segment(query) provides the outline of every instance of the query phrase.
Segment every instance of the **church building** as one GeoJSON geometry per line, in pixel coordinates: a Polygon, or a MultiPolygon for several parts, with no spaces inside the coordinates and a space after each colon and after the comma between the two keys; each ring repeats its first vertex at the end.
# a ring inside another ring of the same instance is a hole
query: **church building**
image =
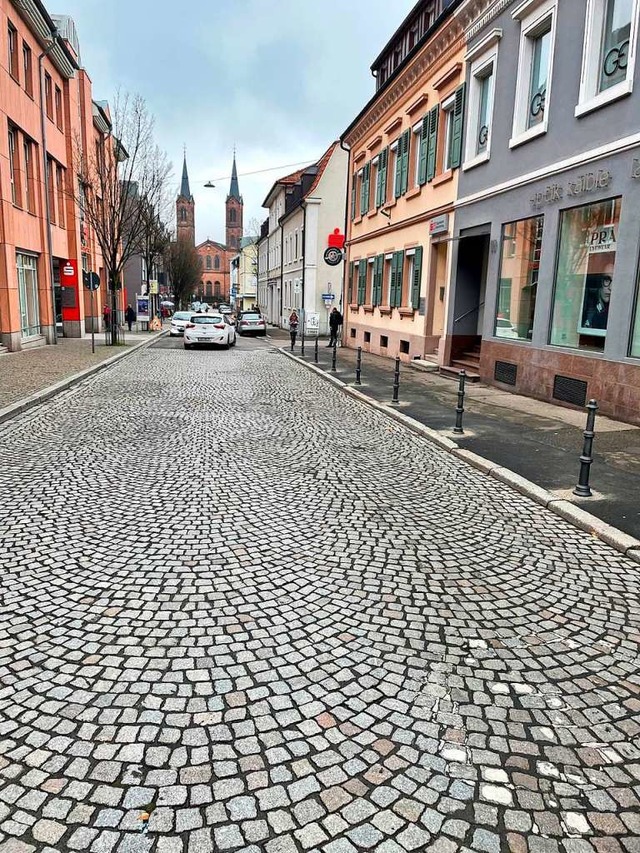
{"type": "Polygon", "coordinates": [[[176,202],[177,239],[188,239],[195,247],[200,257],[202,273],[199,299],[212,304],[231,301],[230,286],[230,260],[239,252],[243,231],[243,201],[239,188],[236,161],[234,151],[230,188],[226,200],[225,231],[225,244],[207,238],[203,243],[195,244],[195,202],[190,190],[186,158],[185,154],[180,192],[176,202]]]}

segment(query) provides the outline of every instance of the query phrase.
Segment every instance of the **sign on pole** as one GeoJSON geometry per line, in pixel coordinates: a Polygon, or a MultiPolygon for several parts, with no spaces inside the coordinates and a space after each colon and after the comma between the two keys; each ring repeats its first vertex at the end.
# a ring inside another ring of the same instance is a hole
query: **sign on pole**
{"type": "Polygon", "coordinates": [[[149,309],[149,298],[146,296],[136,296],[136,313],[138,321],[148,323],[150,318],[149,309]]]}

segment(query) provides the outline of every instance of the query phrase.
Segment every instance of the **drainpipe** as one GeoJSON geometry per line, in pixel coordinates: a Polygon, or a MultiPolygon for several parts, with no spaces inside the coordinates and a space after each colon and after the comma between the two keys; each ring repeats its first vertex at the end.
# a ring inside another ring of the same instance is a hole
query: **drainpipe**
{"type": "Polygon", "coordinates": [[[279,311],[279,321],[278,326],[282,327],[283,307],[283,289],[284,291],[283,282],[284,271],[283,268],[283,227],[280,223],[280,241],[281,245],[280,256],[280,265],[281,269],[280,276],[280,288],[279,311]]]}
{"type": "Polygon", "coordinates": [[[53,330],[53,344],[58,343],[53,260],[53,252],[49,197],[48,193],[49,187],[49,168],[47,154],[47,144],[43,78],[44,74],[43,59],[48,56],[57,44],[58,34],[57,30],[53,30],[50,35],[52,41],[39,56],[38,61],[40,108],[44,186],[47,244],[49,260],[50,289],[52,304],[53,330]]]}
{"type": "Polygon", "coordinates": [[[303,200],[303,222],[302,245],[302,268],[301,289],[302,311],[302,334],[301,336],[303,343],[305,335],[306,315],[305,290],[305,276],[306,254],[305,248],[307,231],[306,214],[307,210],[305,202],[303,200]]]}
{"type": "MultiPolygon", "coordinates": [[[[340,148],[348,154],[347,166],[345,202],[344,230],[345,238],[345,251],[346,249],[346,240],[349,218],[350,199],[349,186],[350,164],[350,157],[351,149],[348,145],[346,148],[341,138],[340,141],[340,148]]],[[[346,345],[347,336],[346,335],[346,314],[348,306],[346,296],[348,289],[348,267],[346,257],[344,255],[343,264],[343,285],[342,289],[343,309],[343,315],[342,338],[341,344],[346,345]]]]}

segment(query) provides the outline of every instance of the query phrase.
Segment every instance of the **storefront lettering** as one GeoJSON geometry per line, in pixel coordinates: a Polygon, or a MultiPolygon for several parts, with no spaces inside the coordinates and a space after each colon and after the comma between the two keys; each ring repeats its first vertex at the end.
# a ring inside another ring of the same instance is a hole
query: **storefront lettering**
{"type": "MultiPolygon", "coordinates": [[[[569,181],[566,187],[566,195],[570,197],[578,197],[610,186],[613,180],[613,176],[609,170],[599,170],[595,172],[591,172],[580,175],[577,179],[569,181]]],[[[548,186],[543,190],[534,194],[530,200],[532,207],[537,209],[551,203],[564,200],[565,194],[565,188],[557,182],[548,186]]],[[[633,161],[638,163],[638,168],[640,171],[640,161],[633,161]]],[[[640,173],[636,177],[640,177],[640,173]]]]}
{"type": "Polygon", "coordinates": [[[631,177],[634,179],[640,179],[640,159],[634,158],[632,165],[631,177]]]}

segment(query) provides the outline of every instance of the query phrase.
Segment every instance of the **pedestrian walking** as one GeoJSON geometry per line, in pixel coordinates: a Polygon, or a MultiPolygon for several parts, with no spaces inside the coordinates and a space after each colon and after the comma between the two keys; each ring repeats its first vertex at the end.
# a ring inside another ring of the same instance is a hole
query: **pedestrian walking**
{"type": "Polygon", "coordinates": [[[107,330],[110,328],[111,313],[111,309],[109,305],[105,303],[103,310],[103,315],[104,329],[107,330]]]}
{"type": "Polygon", "coordinates": [[[329,316],[330,341],[327,345],[328,347],[332,347],[338,342],[339,336],[339,330],[343,323],[343,317],[339,310],[334,306],[329,316]]]}
{"type": "Polygon", "coordinates": [[[131,304],[128,304],[125,313],[125,320],[126,320],[129,332],[133,331],[132,330],[132,325],[134,321],[135,323],[136,317],[136,313],[131,304]]]}
{"type": "Polygon", "coordinates": [[[291,343],[291,351],[294,350],[299,322],[299,319],[297,313],[294,308],[289,317],[289,328],[291,343]]]}

